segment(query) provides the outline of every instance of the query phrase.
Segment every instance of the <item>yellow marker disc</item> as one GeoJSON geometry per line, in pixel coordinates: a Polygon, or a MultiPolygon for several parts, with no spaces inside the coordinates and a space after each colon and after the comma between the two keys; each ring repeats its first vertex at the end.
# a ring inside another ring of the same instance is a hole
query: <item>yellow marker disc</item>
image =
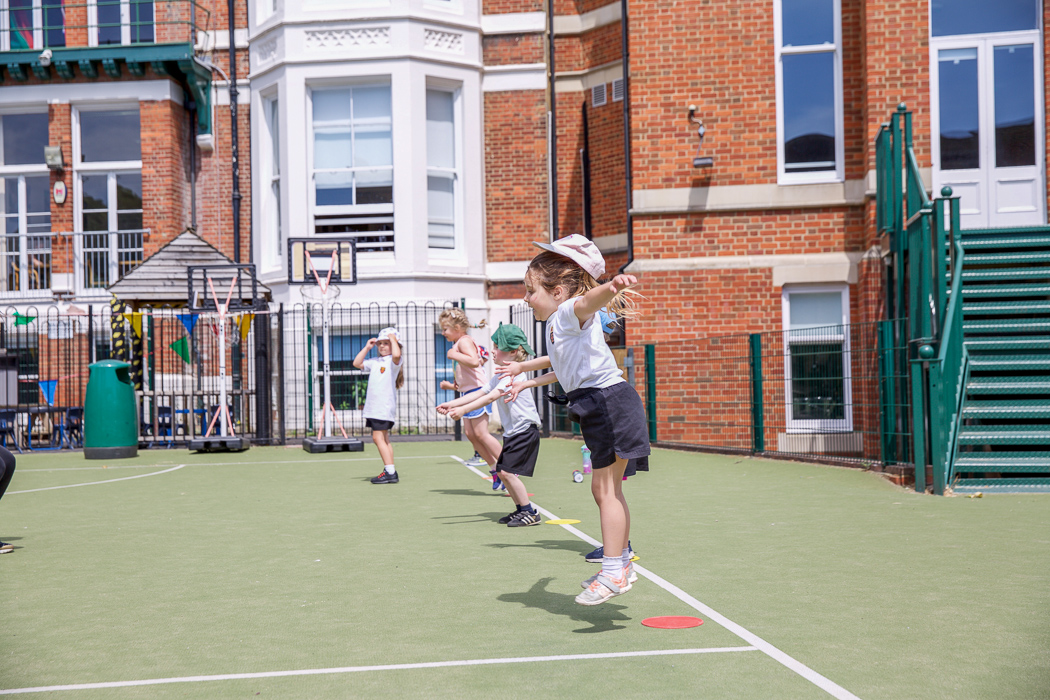
{"type": "Polygon", "coordinates": [[[639,560],[639,557],[636,555],[629,560],[633,562],[639,560]]]}
{"type": "Polygon", "coordinates": [[[546,524],[559,525],[564,525],[577,524],[581,522],[580,520],[576,519],[554,519],[546,521],[545,520],[546,524]]]}

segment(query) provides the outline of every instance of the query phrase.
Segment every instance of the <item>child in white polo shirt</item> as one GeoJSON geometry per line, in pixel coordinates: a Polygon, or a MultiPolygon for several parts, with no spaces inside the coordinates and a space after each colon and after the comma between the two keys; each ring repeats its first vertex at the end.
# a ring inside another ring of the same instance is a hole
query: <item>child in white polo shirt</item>
{"type": "Polygon", "coordinates": [[[352,362],[355,367],[369,372],[365,405],[363,411],[366,424],[372,431],[372,438],[384,462],[384,471],[370,481],[374,484],[392,484],[400,482],[396,471],[389,434],[396,418],[397,407],[396,390],[402,388],[404,381],[402,344],[399,332],[393,327],[382,329],[376,338],[370,338],[352,362]],[[364,359],[374,345],[380,356],[376,359],[364,359]]]}
{"type": "MultiPolygon", "coordinates": [[[[442,404],[436,408],[439,413],[446,414],[457,420],[463,416],[495,402],[502,423],[504,441],[495,465],[496,476],[501,480],[516,506],[515,511],[501,518],[497,522],[513,528],[541,524],[540,515],[529,500],[527,490],[520,477],[533,475],[538,454],[540,440],[539,431],[540,420],[531,392],[524,392],[512,403],[505,402],[502,397],[515,378],[496,375],[476,392],[442,404]]],[[[492,337],[496,361],[500,364],[525,361],[534,353],[522,329],[512,324],[501,324],[492,337]]],[[[516,379],[524,380],[523,376],[516,379]]]]}

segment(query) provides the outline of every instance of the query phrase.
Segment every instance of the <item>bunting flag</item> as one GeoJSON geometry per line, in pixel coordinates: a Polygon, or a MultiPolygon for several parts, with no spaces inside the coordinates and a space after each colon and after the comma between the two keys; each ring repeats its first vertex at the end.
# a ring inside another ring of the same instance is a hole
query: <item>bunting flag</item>
{"type": "Polygon", "coordinates": [[[238,322],[241,340],[245,341],[251,328],[251,324],[254,318],[255,314],[249,313],[241,316],[238,322]]]}
{"type": "Polygon", "coordinates": [[[37,318],[34,316],[21,315],[16,310],[13,315],[15,320],[15,326],[22,326],[27,325],[31,322],[37,318]]]}
{"type": "Polygon", "coordinates": [[[48,406],[53,406],[58,380],[47,380],[45,381],[39,381],[38,383],[44,398],[48,406]]]}
{"type": "Polygon", "coordinates": [[[186,364],[191,364],[189,341],[188,336],[181,339],[170,344],[169,348],[173,350],[186,364]]]}
{"type": "Polygon", "coordinates": [[[185,314],[178,314],[177,316],[184,326],[188,334],[192,334],[194,328],[199,318],[200,314],[192,313],[185,314]]]}
{"type": "Polygon", "coordinates": [[[140,312],[132,312],[130,313],[124,313],[122,317],[129,322],[134,332],[136,337],[141,338],[142,336],[142,318],[143,314],[140,312]]]}

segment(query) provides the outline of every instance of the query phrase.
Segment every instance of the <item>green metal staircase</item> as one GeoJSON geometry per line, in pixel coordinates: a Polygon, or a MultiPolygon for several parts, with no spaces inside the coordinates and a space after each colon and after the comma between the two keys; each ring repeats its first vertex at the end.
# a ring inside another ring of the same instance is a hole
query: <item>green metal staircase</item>
{"type": "Polygon", "coordinates": [[[896,347],[907,347],[895,361],[908,367],[906,380],[901,379],[899,390],[909,395],[911,452],[916,491],[1050,491],[1050,226],[970,230],[960,228],[959,200],[947,186],[931,199],[926,192],[912,142],[912,115],[902,103],[876,133],[876,220],[884,251],[889,257],[885,289],[887,318],[906,321],[896,347]]]}
{"type": "Polygon", "coordinates": [[[965,264],[962,274],[963,341],[969,356],[956,439],[946,484],[958,492],[989,491],[1050,491],[1050,227],[965,230],[960,232],[965,264]]]}

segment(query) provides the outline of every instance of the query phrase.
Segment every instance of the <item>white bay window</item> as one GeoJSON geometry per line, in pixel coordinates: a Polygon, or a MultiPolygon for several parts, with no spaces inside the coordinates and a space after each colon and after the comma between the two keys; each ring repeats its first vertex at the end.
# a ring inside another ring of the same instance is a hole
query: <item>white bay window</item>
{"type": "Polygon", "coordinates": [[[335,234],[356,239],[358,253],[393,252],[393,156],[391,94],[389,84],[335,88],[316,88],[312,90],[312,177],[314,228],[316,234],[335,234]]]}

